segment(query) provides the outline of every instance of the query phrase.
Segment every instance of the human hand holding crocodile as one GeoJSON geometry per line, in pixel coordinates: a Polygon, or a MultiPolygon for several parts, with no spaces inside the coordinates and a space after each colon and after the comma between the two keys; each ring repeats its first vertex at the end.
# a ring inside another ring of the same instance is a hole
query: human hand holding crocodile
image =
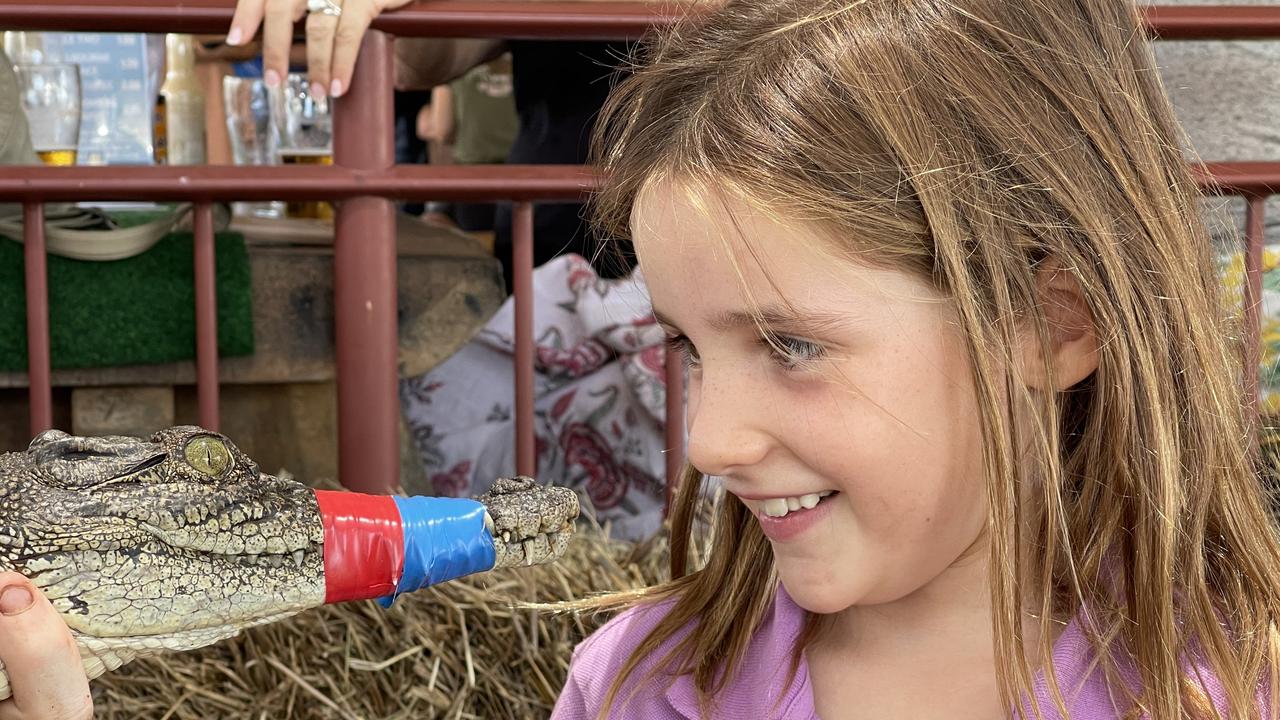
{"type": "Polygon", "coordinates": [[[13,696],[0,702],[0,720],[82,720],[93,717],[93,705],[86,676],[75,641],[65,623],[40,591],[18,572],[0,573],[0,664],[9,668],[14,689],[13,696]]]}
{"type": "MultiPolygon", "coordinates": [[[[0,571],[16,570],[36,584],[69,628],[90,679],[137,657],[204,646],[238,633],[241,629],[278,620],[314,606],[351,599],[383,598],[486,569],[550,562],[564,554],[578,511],[577,497],[566,488],[541,487],[528,478],[503,478],[475,501],[445,498],[395,498],[316,490],[291,480],[265,474],[227,438],[190,425],[158,431],[150,442],[128,437],[78,437],[51,430],[35,438],[27,451],[0,455],[0,571]]],[[[8,679],[0,668],[0,700],[10,695],[8,679]]]]}

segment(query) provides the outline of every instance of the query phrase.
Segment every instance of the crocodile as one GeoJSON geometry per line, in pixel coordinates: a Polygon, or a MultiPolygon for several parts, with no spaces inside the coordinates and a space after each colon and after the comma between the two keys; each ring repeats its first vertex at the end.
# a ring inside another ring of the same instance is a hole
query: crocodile
{"type": "MultiPolygon", "coordinates": [[[[71,629],[90,679],[139,657],[201,647],[235,635],[246,628],[276,621],[326,602],[323,524],[315,490],[288,477],[266,474],[227,437],[192,425],[162,429],[148,440],[121,436],[83,437],[52,429],[37,436],[26,451],[0,454],[0,570],[20,571],[44,592],[71,629]]],[[[492,539],[496,569],[555,561],[565,552],[579,511],[577,496],[565,487],[541,486],[528,477],[499,478],[490,490],[475,499],[485,507],[484,525],[492,539]]],[[[10,695],[8,678],[0,666],[0,700],[10,695]]]]}

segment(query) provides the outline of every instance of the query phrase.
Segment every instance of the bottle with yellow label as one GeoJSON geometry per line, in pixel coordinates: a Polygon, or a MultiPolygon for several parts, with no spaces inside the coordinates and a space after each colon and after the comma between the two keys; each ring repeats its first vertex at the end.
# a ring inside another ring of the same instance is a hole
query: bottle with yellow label
{"type": "Polygon", "coordinates": [[[166,159],[169,165],[183,165],[204,164],[206,160],[205,113],[203,89],[195,70],[195,57],[193,36],[186,34],[168,34],[166,38],[166,72],[161,91],[165,116],[164,141],[166,159]]]}

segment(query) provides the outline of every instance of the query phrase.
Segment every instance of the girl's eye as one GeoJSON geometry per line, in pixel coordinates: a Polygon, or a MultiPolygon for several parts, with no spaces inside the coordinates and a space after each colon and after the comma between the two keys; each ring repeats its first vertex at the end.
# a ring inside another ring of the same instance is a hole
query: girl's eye
{"type": "Polygon", "coordinates": [[[695,347],[686,335],[668,335],[665,341],[668,352],[676,354],[687,366],[697,366],[700,362],[700,358],[695,347]]]}
{"type": "Polygon", "coordinates": [[[772,334],[761,338],[761,342],[768,347],[773,359],[778,365],[787,370],[794,370],[822,357],[826,350],[820,345],[811,341],[786,335],[772,334]]]}

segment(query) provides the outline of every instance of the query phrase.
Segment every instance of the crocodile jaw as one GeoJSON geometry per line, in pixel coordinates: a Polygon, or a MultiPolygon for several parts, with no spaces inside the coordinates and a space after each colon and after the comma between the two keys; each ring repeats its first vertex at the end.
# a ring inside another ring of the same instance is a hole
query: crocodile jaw
{"type": "MultiPolygon", "coordinates": [[[[45,594],[71,628],[87,637],[110,638],[167,637],[227,626],[248,626],[261,618],[296,612],[323,604],[325,592],[322,545],[286,554],[222,554],[169,545],[144,531],[130,528],[133,539],[117,547],[36,552],[26,555],[12,553],[0,563],[15,562],[13,568],[28,576],[45,594]]],[[[100,529],[91,535],[100,538],[105,534],[100,529]]]]}
{"type": "Polygon", "coordinates": [[[563,556],[574,530],[574,522],[581,511],[577,496],[568,488],[539,486],[535,480],[526,476],[518,476],[513,478],[501,478],[495,481],[489,491],[475,498],[486,506],[485,525],[493,539],[495,550],[495,568],[517,567],[551,562],[563,556]]]}

